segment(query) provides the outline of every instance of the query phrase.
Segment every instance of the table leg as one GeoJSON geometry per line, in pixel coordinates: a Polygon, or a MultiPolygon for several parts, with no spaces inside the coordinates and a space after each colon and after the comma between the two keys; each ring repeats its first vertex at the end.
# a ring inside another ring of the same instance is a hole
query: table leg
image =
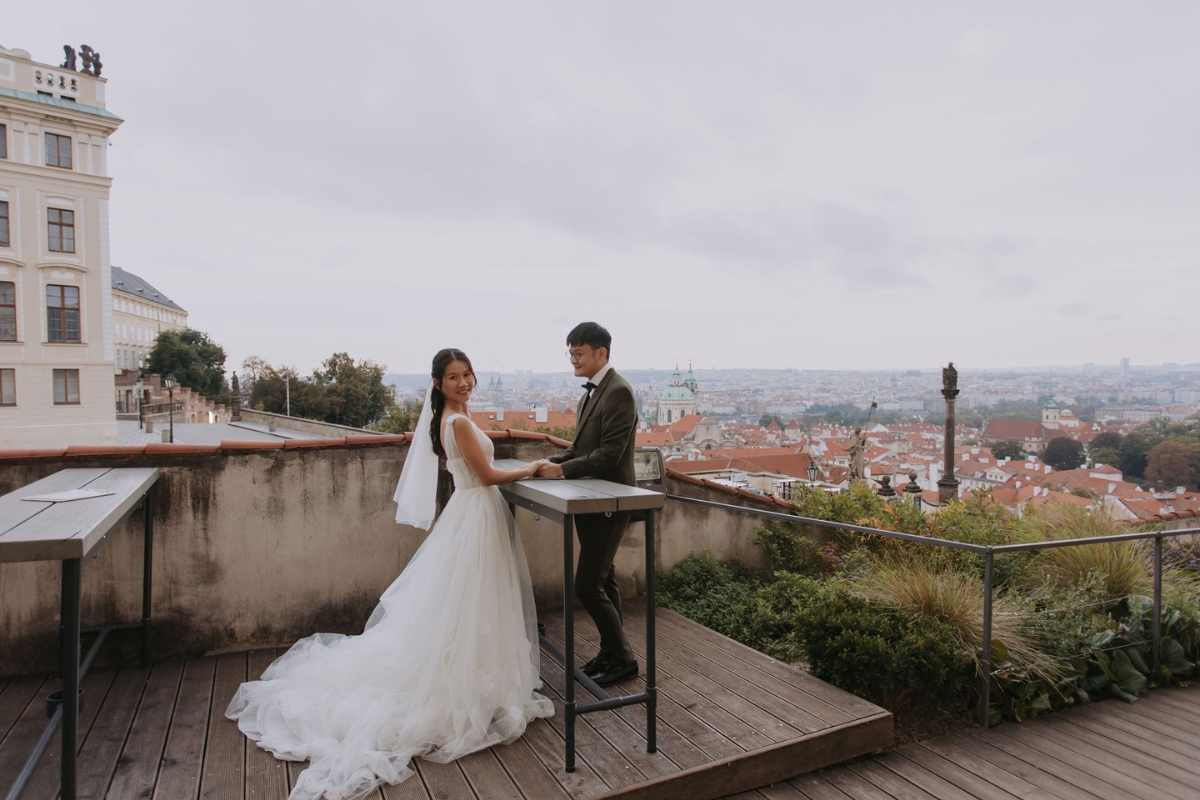
{"type": "Polygon", "coordinates": [[[656,753],[656,691],[655,574],[655,511],[651,510],[647,514],[645,523],[646,589],[646,640],[647,644],[646,659],[647,672],[646,676],[647,708],[647,752],[656,753]]]}
{"type": "Polygon", "coordinates": [[[143,599],[142,618],[142,666],[147,669],[150,665],[150,650],[152,579],[153,528],[156,491],[156,484],[153,484],[147,491],[143,501],[144,525],[143,599]]]}
{"type": "Polygon", "coordinates": [[[575,699],[574,622],[574,550],[573,515],[566,515],[563,524],[564,546],[564,594],[563,601],[564,623],[564,662],[565,684],[564,710],[565,736],[565,766],[568,773],[575,771],[575,727],[576,705],[575,699]]]}
{"type": "Polygon", "coordinates": [[[60,628],[61,645],[61,668],[63,700],[61,763],[61,777],[60,786],[62,800],[76,800],[76,767],[78,743],[80,638],[80,601],[81,561],[77,559],[62,560],[60,628]]]}

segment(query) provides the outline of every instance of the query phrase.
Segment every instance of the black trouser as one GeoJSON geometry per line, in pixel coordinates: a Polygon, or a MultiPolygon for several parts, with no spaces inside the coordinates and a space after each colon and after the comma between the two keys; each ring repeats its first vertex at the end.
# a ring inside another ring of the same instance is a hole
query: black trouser
{"type": "Polygon", "coordinates": [[[621,541],[630,523],[630,513],[580,515],[575,517],[579,551],[575,581],[575,594],[594,621],[600,636],[600,654],[620,665],[633,660],[634,656],[622,627],[621,603],[613,562],[621,541]]]}

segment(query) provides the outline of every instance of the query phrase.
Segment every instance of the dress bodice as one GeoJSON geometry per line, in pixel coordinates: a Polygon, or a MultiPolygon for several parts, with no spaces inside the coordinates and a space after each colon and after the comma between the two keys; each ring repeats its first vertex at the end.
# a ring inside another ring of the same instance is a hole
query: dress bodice
{"type": "Polygon", "coordinates": [[[443,423],[443,445],[447,455],[447,468],[453,477],[456,490],[485,487],[463,457],[455,439],[455,431],[452,423],[457,417],[467,419],[471,424],[471,431],[479,440],[490,464],[494,454],[494,447],[491,441],[469,418],[461,414],[455,414],[446,418],[443,423]]]}

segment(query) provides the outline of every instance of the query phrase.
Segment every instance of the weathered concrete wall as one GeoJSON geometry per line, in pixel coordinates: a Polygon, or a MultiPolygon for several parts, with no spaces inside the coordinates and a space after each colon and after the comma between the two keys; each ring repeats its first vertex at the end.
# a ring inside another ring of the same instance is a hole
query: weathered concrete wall
{"type": "MultiPolygon", "coordinates": [[[[165,444],[151,454],[0,459],[0,493],[7,492],[66,467],[155,465],[162,468],[155,507],[152,652],[156,658],[287,645],[315,631],[358,633],[381,593],[405,567],[427,533],[395,523],[392,497],[409,445],[385,441],[333,446],[209,451],[165,444]]],[[[60,570],[58,562],[0,564],[0,676],[56,670],[60,570]]],[[[83,567],[83,625],[140,620],[143,516],[139,510],[100,546],[83,567]]],[[[666,569],[691,552],[708,549],[721,558],[736,556],[760,567],[764,562],[750,540],[759,522],[751,516],[669,502],[659,521],[658,566],[666,569]]],[[[562,526],[518,508],[517,517],[540,609],[562,607],[562,526]]],[[[636,523],[628,534],[616,561],[624,595],[644,592],[644,524],[636,523]]],[[[554,453],[557,446],[541,439],[495,437],[497,458],[535,459],[554,453]]],[[[106,647],[101,663],[136,654],[137,635],[121,633],[106,647]]],[[[682,484],[668,488],[729,502],[728,494],[682,484]]]]}
{"type": "Polygon", "coordinates": [[[242,408],[240,412],[242,421],[254,424],[269,425],[274,423],[277,427],[315,435],[336,438],[352,435],[385,435],[376,431],[351,427],[291,416],[242,408]]]}

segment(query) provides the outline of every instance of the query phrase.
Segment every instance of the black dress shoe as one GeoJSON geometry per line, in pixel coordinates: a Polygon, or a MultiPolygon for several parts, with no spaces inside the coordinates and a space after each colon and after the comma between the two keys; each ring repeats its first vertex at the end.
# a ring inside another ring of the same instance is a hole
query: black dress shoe
{"type": "Polygon", "coordinates": [[[638,664],[635,659],[623,665],[619,665],[610,663],[607,669],[601,674],[593,678],[595,682],[600,687],[611,685],[626,680],[637,677],[639,673],[638,664]]]}
{"type": "Polygon", "coordinates": [[[609,657],[605,654],[598,654],[597,656],[580,666],[580,670],[589,677],[595,678],[596,676],[604,673],[608,669],[609,657]]]}

